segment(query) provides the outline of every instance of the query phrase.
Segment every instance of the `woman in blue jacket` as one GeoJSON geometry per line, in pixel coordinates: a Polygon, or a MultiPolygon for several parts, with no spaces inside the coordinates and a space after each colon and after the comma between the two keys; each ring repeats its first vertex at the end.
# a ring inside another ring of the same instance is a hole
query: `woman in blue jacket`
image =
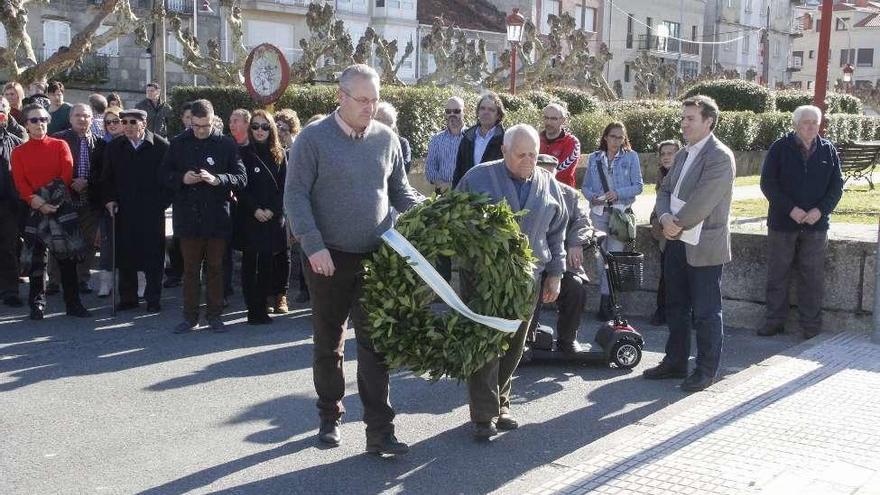
{"type": "MultiPolygon", "coordinates": [[[[631,147],[624,124],[620,122],[612,122],[605,127],[601,137],[599,149],[589,155],[586,176],[582,188],[583,193],[590,203],[591,209],[591,220],[595,229],[607,233],[612,208],[630,209],[643,188],[643,182],[638,155],[631,147]]],[[[597,264],[600,283],[601,298],[597,316],[597,320],[604,321],[612,317],[607,279],[602,261],[598,260],[597,264]]],[[[621,251],[624,247],[623,243],[610,236],[606,236],[603,247],[609,251],[621,251]]]]}

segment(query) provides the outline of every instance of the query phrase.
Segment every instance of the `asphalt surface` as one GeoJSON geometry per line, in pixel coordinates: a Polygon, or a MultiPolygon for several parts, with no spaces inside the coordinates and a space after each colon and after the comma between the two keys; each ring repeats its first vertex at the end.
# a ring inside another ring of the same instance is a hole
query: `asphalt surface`
{"type": "MultiPolygon", "coordinates": [[[[255,494],[324,493],[519,493],[540,485],[559,469],[577,462],[579,450],[684,398],[675,381],[650,382],[639,378],[642,370],[659,362],[666,332],[636,320],[646,339],[645,357],[634,371],[566,363],[530,364],[519,369],[514,384],[514,412],[521,424],[518,430],[502,434],[489,444],[472,441],[465,386],[448,380],[431,383],[405,372],[394,373],[391,387],[398,437],[411,444],[411,453],[401,458],[380,458],[364,453],[365,440],[356,384],[353,334],[349,330],[346,348],[347,411],[342,428],[343,444],[335,449],[316,445],[317,418],[311,372],[311,330],[309,308],[300,308],[264,327],[247,327],[241,296],[235,296],[224,316],[231,332],[173,335],[170,330],[179,320],[179,288],[165,291],[161,315],[147,315],[142,308],[109,316],[108,300],[87,296],[84,303],[96,312],[92,319],[75,319],[60,315],[61,296],[51,296],[46,321],[29,322],[26,311],[0,307],[0,494],[145,494],[217,493],[255,494]]],[[[732,375],[800,342],[793,336],[764,340],[743,329],[727,329],[723,375],[732,375]]],[[[597,323],[585,314],[580,339],[590,341],[597,323]]]]}

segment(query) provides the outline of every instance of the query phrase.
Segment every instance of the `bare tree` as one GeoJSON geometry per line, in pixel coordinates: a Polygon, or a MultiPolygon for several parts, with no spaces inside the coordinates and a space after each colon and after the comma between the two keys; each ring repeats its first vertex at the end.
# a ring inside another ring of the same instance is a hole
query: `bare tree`
{"type": "MultiPolygon", "coordinates": [[[[179,65],[188,73],[204,76],[220,84],[236,85],[244,82],[243,71],[249,51],[244,47],[241,11],[239,0],[220,0],[220,6],[222,10],[228,13],[225,20],[229,24],[230,42],[233,52],[232,60],[227,61],[222,58],[220,42],[214,39],[208,40],[206,53],[202,51],[198,39],[193,35],[188,27],[184,27],[180,18],[175,14],[168,15],[169,23],[176,38],[182,46],[183,54],[182,58],[172,54],[166,54],[167,59],[179,65]]],[[[154,13],[154,17],[161,14],[154,13]]]]}

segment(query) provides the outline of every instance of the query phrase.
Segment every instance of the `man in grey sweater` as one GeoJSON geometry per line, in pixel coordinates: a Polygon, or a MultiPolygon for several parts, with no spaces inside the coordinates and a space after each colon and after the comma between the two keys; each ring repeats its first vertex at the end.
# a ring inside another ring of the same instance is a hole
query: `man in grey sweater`
{"type": "MultiPolygon", "coordinates": [[[[478,165],[467,172],[457,186],[457,190],[487,194],[496,202],[506,201],[514,212],[525,210],[526,214],[518,218],[520,229],[526,236],[537,260],[533,271],[536,307],[539,299],[546,303],[554,302],[559,295],[561,281],[566,265],[565,239],[568,216],[565,200],[560,186],[551,173],[536,167],[540,139],[537,131],[529,125],[521,124],[509,128],[504,135],[502,149],[503,159],[478,165]]],[[[512,338],[508,352],[484,365],[469,381],[470,414],[475,426],[474,435],[478,440],[486,440],[497,434],[497,430],[511,430],[518,427],[518,423],[510,412],[510,397],[512,376],[521,358],[530,321],[523,323],[512,338]]]]}
{"type": "Polygon", "coordinates": [[[357,343],[359,395],[364,408],[368,452],[393,455],[406,453],[409,447],[395,437],[393,421],[395,414],[389,402],[389,373],[382,356],[375,351],[366,332],[368,321],[360,301],[363,277],[362,261],[379,247],[381,233],[392,224],[391,208],[403,212],[425,199],[408,184],[398,138],[391,129],[373,119],[379,99],[379,75],[369,66],[359,64],[348,67],[340,76],[338,93],[339,107],[332,115],[302,130],[294,143],[291,154],[292,166],[286,177],[284,204],[293,232],[308,260],[303,269],[312,297],[312,316],[314,329],[313,372],[320,418],[319,441],[336,446],[340,441],[339,424],[345,410],[342,404],[345,388],[343,369],[344,330],[349,316],[354,327],[357,343]]]}

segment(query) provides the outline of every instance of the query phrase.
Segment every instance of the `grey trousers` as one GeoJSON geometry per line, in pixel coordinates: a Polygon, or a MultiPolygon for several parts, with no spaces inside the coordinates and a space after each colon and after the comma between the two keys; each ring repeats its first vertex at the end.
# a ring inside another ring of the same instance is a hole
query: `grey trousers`
{"type": "Polygon", "coordinates": [[[789,287],[792,273],[797,277],[797,293],[799,320],[802,331],[819,332],[822,327],[821,310],[824,292],[824,277],[825,251],[827,244],[827,231],[778,231],[770,229],[768,233],[768,265],[766,299],[766,324],[771,325],[783,325],[786,321],[789,308],[789,287]]]}

